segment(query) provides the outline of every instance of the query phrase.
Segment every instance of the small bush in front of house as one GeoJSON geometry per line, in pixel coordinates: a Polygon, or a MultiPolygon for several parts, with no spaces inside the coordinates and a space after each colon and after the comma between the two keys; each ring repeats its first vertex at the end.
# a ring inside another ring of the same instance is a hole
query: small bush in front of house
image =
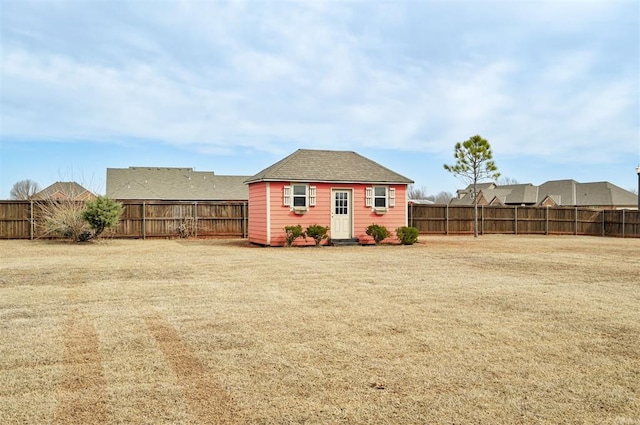
{"type": "Polygon", "coordinates": [[[286,234],[286,247],[290,247],[297,238],[301,237],[306,240],[306,235],[301,225],[296,225],[294,226],[285,226],[284,230],[286,234]]]}
{"type": "Polygon", "coordinates": [[[403,245],[411,245],[417,242],[419,234],[418,228],[404,226],[396,229],[396,233],[398,238],[403,245]]]}
{"type": "Polygon", "coordinates": [[[374,224],[370,224],[366,229],[366,234],[370,236],[374,239],[376,245],[379,245],[381,242],[383,240],[391,235],[387,228],[385,226],[374,224]]]}
{"type": "Polygon", "coordinates": [[[306,235],[314,239],[316,246],[320,246],[322,240],[327,239],[328,235],[329,227],[325,226],[314,224],[307,227],[306,231],[306,235]]]}

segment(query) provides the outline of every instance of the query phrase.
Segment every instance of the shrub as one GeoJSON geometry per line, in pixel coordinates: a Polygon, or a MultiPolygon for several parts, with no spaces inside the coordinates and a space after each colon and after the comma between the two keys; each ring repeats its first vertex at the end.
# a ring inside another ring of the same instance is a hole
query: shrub
{"type": "Polygon", "coordinates": [[[192,236],[196,235],[197,226],[194,219],[183,219],[179,224],[175,229],[177,234],[181,238],[188,238],[192,236]]]}
{"type": "Polygon", "coordinates": [[[366,234],[370,236],[374,239],[376,245],[379,245],[381,242],[383,240],[391,235],[385,226],[374,224],[370,224],[366,229],[366,234]]]}
{"type": "Polygon", "coordinates": [[[100,196],[95,199],[87,202],[84,211],[81,213],[83,218],[94,231],[92,237],[97,238],[105,229],[116,226],[124,210],[123,205],[105,196],[100,196]]]}
{"type": "Polygon", "coordinates": [[[307,227],[306,231],[306,235],[314,239],[316,246],[319,246],[322,241],[323,240],[328,238],[328,234],[329,227],[322,226],[315,224],[307,227]]]}
{"type": "Polygon", "coordinates": [[[396,233],[398,238],[403,245],[411,245],[418,241],[419,232],[417,228],[404,226],[396,229],[396,233]]]}
{"type": "Polygon", "coordinates": [[[286,247],[290,247],[297,238],[301,237],[306,240],[306,235],[303,230],[301,225],[297,225],[293,226],[285,226],[284,230],[286,234],[286,247]]]}
{"type": "Polygon", "coordinates": [[[38,203],[42,213],[42,236],[48,237],[55,235],[70,239],[74,241],[85,241],[91,238],[91,233],[89,225],[83,217],[83,213],[85,206],[84,202],[48,199],[38,203]]]}

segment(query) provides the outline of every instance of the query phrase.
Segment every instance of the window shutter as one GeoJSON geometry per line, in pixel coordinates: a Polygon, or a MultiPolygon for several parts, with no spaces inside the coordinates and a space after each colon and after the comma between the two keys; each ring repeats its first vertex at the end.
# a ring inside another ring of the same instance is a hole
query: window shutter
{"type": "Polygon", "coordinates": [[[373,196],[373,189],[372,187],[368,187],[366,188],[365,205],[367,207],[371,207],[373,202],[372,200],[373,196]]]}
{"type": "Polygon", "coordinates": [[[291,206],[291,186],[284,186],[283,191],[283,206],[291,206]]]}
{"type": "Polygon", "coordinates": [[[389,188],[389,207],[395,207],[395,188],[389,188]]]}
{"type": "Polygon", "coordinates": [[[310,186],[309,189],[309,205],[311,206],[315,206],[316,204],[316,187],[314,186],[310,186]]]}

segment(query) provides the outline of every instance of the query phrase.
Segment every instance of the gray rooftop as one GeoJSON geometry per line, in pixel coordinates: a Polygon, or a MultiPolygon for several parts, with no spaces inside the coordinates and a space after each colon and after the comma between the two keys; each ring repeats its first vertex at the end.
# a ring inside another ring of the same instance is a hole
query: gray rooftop
{"type": "Polygon", "coordinates": [[[191,168],[143,167],[131,167],[127,168],[107,168],[107,177],[106,190],[108,196],[114,199],[169,200],[218,200],[223,201],[248,200],[248,187],[244,182],[249,176],[229,176],[217,175],[210,171],[203,172],[195,171],[191,168]]]}
{"type": "Polygon", "coordinates": [[[94,194],[75,181],[70,182],[56,182],[40,191],[34,195],[34,199],[47,199],[53,197],[58,193],[69,199],[77,199],[87,197],[94,197],[94,194]]]}
{"type": "MultiPolygon", "coordinates": [[[[548,181],[537,187],[531,184],[522,184],[498,186],[481,190],[482,195],[487,202],[491,202],[495,198],[499,199],[504,205],[537,205],[549,197],[557,204],[561,206],[580,206],[584,207],[607,206],[632,206],[637,205],[637,195],[623,189],[609,182],[597,182],[581,183],[571,179],[548,181]]],[[[452,200],[451,204],[460,205],[473,205],[472,197],[468,194],[459,199],[452,200]]]]}
{"type": "Polygon", "coordinates": [[[595,182],[581,183],[574,180],[557,180],[555,181],[549,181],[540,186],[540,191],[549,196],[561,205],[590,206],[608,205],[627,206],[637,205],[637,195],[608,182],[595,182]]]}
{"type": "Polygon", "coordinates": [[[247,183],[262,181],[284,181],[317,182],[372,183],[391,184],[396,183],[409,184],[413,181],[371,160],[351,151],[340,151],[299,149],[295,152],[246,180],[247,183]]]}
{"type": "Polygon", "coordinates": [[[497,186],[493,189],[482,190],[482,192],[486,200],[489,201],[496,197],[506,204],[534,204],[537,202],[538,192],[538,187],[531,184],[516,184],[514,185],[509,185],[497,186]]]}

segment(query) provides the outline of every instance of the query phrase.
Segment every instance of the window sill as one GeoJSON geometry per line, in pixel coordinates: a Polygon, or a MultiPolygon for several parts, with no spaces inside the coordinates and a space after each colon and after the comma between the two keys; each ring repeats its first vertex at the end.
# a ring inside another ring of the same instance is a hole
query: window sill
{"type": "Polygon", "coordinates": [[[296,214],[300,215],[305,214],[308,210],[308,208],[306,207],[292,207],[291,210],[292,211],[296,214]]]}
{"type": "Polygon", "coordinates": [[[384,214],[388,212],[388,208],[384,207],[376,207],[378,208],[373,208],[374,213],[380,215],[384,214]]]}

